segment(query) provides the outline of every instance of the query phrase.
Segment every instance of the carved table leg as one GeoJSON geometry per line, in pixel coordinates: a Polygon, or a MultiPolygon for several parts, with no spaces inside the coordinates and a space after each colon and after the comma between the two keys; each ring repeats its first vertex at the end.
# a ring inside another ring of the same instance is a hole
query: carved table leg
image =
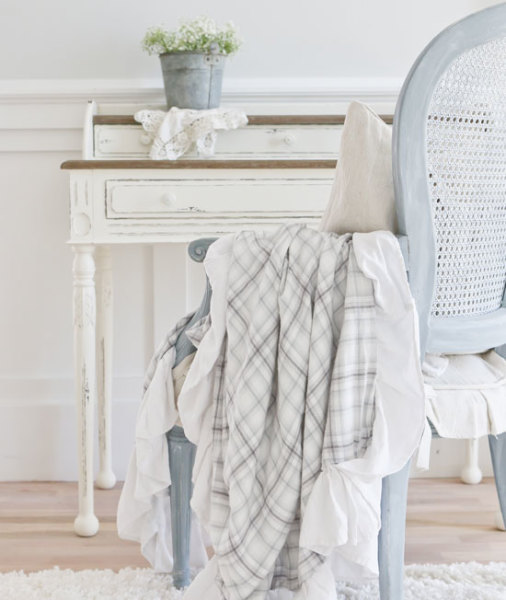
{"type": "Polygon", "coordinates": [[[90,245],[76,245],[72,247],[74,252],[73,273],[74,331],[74,351],[77,416],[78,465],[79,471],[78,494],[78,514],[74,523],[74,531],[81,536],[93,536],[98,532],[99,524],[94,512],[93,481],[93,414],[96,396],[95,363],[95,332],[96,302],[93,276],[95,269],[93,253],[95,249],[90,245]]]}
{"type": "Polygon", "coordinates": [[[113,295],[112,266],[109,246],[99,246],[96,252],[96,274],[95,278],[96,286],[97,312],[96,350],[97,378],[98,422],[99,457],[99,472],[96,479],[96,484],[99,488],[108,489],[113,487],[117,481],[112,469],[111,424],[112,370],[112,346],[113,326],[112,301],[113,295]]]}
{"type": "Polygon", "coordinates": [[[475,438],[467,440],[466,461],[461,473],[461,479],[464,483],[471,484],[477,484],[481,482],[482,478],[482,472],[479,466],[479,440],[475,438]]]}

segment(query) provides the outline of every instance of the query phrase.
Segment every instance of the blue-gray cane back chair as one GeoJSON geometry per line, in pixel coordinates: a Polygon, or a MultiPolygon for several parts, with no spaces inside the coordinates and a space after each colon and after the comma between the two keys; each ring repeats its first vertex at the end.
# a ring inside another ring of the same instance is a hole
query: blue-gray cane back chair
{"type": "MultiPolygon", "coordinates": [[[[506,304],[504,298],[506,278],[506,7],[503,3],[470,16],[446,29],[429,44],[414,64],[401,91],[394,119],[393,144],[393,169],[401,248],[405,258],[411,290],[418,310],[421,352],[474,353],[494,348],[506,356],[506,304]]],[[[402,471],[384,479],[382,498],[382,525],[379,538],[380,587],[381,600],[402,600],[402,592],[408,465],[402,471]]],[[[168,435],[172,482],[171,493],[174,557],[174,583],[179,589],[189,584],[189,551],[191,476],[193,449],[180,428],[176,427],[168,435]]],[[[506,523],[506,434],[489,438],[496,483],[503,517],[506,523]]],[[[199,240],[190,246],[190,255],[201,262],[211,240],[199,240]]],[[[183,334],[176,347],[176,363],[194,349],[183,334]]],[[[208,288],[197,317],[208,313],[210,292],[208,288]]]]}
{"type": "MultiPolygon", "coordinates": [[[[411,69],[401,91],[395,113],[393,129],[393,173],[399,229],[411,290],[418,312],[422,360],[425,353],[478,353],[494,348],[502,355],[506,355],[506,307],[505,298],[506,268],[506,2],[462,19],[443,31],[425,48],[411,69]]],[[[408,468],[384,480],[382,504],[382,530],[380,534],[380,587],[382,600],[400,600],[402,596],[405,514],[408,468]]],[[[506,523],[506,433],[497,437],[488,436],[502,516],[506,523]]]]}

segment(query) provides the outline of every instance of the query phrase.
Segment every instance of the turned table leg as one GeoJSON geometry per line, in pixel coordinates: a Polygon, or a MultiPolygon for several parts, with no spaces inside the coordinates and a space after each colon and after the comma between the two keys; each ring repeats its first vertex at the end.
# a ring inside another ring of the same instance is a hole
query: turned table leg
{"type": "Polygon", "coordinates": [[[73,278],[74,326],[74,355],[77,415],[78,464],[79,471],[78,490],[78,515],[74,522],[74,531],[81,536],[93,536],[98,532],[99,524],[94,512],[93,483],[93,414],[96,396],[95,345],[96,301],[94,283],[95,266],[93,253],[95,249],[90,245],[74,245],[73,278]]]}
{"type": "Polygon", "coordinates": [[[481,482],[482,478],[482,472],[479,466],[479,440],[475,438],[466,441],[467,446],[466,449],[466,459],[465,464],[461,472],[461,479],[464,483],[471,484],[477,484],[481,482]]]}
{"type": "Polygon", "coordinates": [[[108,489],[113,487],[117,481],[112,469],[111,424],[112,369],[113,305],[112,307],[113,293],[112,268],[110,252],[110,248],[106,246],[98,246],[96,252],[96,273],[95,277],[97,309],[96,345],[97,387],[99,459],[99,470],[96,480],[96,484],[99,488],[108,489]]]}

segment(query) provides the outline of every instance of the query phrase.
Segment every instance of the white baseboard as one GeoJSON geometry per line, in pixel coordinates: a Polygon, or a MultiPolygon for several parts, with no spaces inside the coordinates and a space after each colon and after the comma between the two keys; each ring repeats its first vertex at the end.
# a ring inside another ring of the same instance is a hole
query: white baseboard
{"type": "MultiPolygon", "coordinates": [[[[461,440],[441,439],[432,439],[431,449],[430,470],[421,472],[412,468],[412,477],[419,477],[423,478],[434,477],[442,478],[447,477],[451,478],[455,477],[459,478],[464,464],[466,453],[467,440],[461,440]]],[[[488,439],[485,437],[480,440],[479,449],[479,464],[484,477],[492,476],[493,473],[488,445],[488,439]]]]}
{"type": "MultiPolygon", "coordinates": [[[[27,394],[24,399],[19,396],[21,388],[17,387],[16,398],[0,399],[0,437],[2,449],[0,456],[0,481],[74,481],[77,477],[76,412],[73,402],[68,399],[62,400],[71,385],[70,381],[48,381],[38,390],[47,398],[42,400],[31,395],[37,387],[37,381],[24,382],[24,390],[27,394]],[[48,393],[54,394],[54,400],[48,400],[48,393]]],[[[115,389],[123,388],[124,392],[130,389],[124,396],[117,395],[113,403],[113,469],[119,481],[124,479],[134,442],[135,422],[140,400],[141,379],[125,379],[115,385],[115,389]]],[[[435,439],[432,444],[431,469],[425,472],[412,472],[412,477],[459,477],[465,457],[465,441],[435,439]]],[[[483,439],[480,444],[480,466],[485,477],[492,475],[487,439],[483,439]]],[[[7,391],[4,380],[0,388],[2,392],[7,391]]],[[[99,466],[95,463],[95,473],[99,466]]]]}

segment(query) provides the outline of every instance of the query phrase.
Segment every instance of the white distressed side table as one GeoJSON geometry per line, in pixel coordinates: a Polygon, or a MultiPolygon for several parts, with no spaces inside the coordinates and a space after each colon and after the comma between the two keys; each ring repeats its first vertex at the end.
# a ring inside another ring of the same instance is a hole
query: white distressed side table
{"type": "MultiPolygon", "coordinates": [[[[148,159],[150,140],[130,114],[110,114],[108,107],[90,102],[86,111],[83,144],[83,160],[65,162],[61,167],[70,173],[70,244],[74,253],[73,274],[75,384],[78,421],[77,434],[79,475],[78,495],[79,507],[73,528],[79,536],[93,536],[100,526],[94,512],[93,471],[94,410],[98,406],[99,469],[95,485],[105,489],[113,487],[116,480],[112,469],[111,428],[113,293],[110,247],[125,244],[155,244],[189,242],[200,237],[214,237],[244,228],[261,230],[274,228],[288,222],[318,223],[328,199],[333,178],[344,115],[254,115],[249,117],[249,125],[243,129],[219,133],[214,158],[202,160],[191,154],[177,161],[154,161],[148,159]]],[[[462,478],[470,484],[481,480],[476,441],[470,440],[462,478]]],[[[383,119],[390,123],[393,117],[386,115],[383,119]]]]}
{"type": "Polygon", "coordinates": [[[200,237],[214,237],[244,228],[261,230],[275,228],[288,222],[318,223],[328,199],[333,178],[343,116],[308,115],[252,116],[246,128],[220,134],[213,159],[200,160],[192,155],[176,161],[154,161],[148,159],[149,141],[130,115],[97,114],[97,105],[90,103],[86,117],[83,160],[65,162],[61,167],[70,173],[70,244],[74,253],[73,274],[75,384],[78,418],[77,434],[79,473],[78,495],[79,507],[73,528],[78,535],[91,536],[97,533],[99,524],[94,512],[93,471],[94,409],[98,405],[99,470],[96,480],[97,487],[111,488],[115,483],[111,457],[111,385],[113,306],[112,271],[110,247],[114,245],[189,242],[200,237]]]}

